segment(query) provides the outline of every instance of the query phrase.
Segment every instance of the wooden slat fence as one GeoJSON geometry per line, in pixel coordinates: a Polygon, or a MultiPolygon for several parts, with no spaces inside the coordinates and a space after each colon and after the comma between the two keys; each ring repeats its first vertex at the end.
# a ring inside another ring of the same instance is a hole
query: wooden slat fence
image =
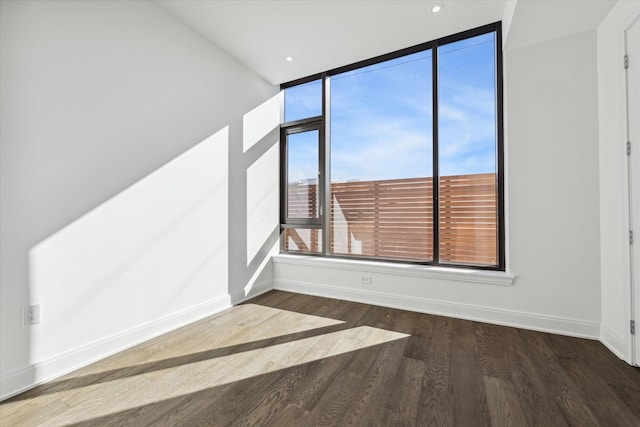
{"type": "Polygon", "coordinates": [[[494,173],[484,174],[449,176],[440,177],[440,262],[462,263],[477,265],[497,265],[497,178],[494,173]]]}
{"type": "Polygon", "coordinates": [[[432,259],[432,211],[432,189],[431,178],[406,179],[336,183],[332,184],[332,211],[333,231],[332,246],[334,253],[345,254],[353,254],[389,258],[418,259],[432,259]]]}
{"type": "MultiPolygon", "coordinates": [[[[425,261],[433,260],[433,187],[431,178],[405,179],[332,183],[332,200],[331,209],[333,232],[331,241],[333,253],[425,261]]],[[[495,174],[476,174],[440,177],[440,261],[445,262],[484,265],[495,265],[497,261],[497,203],[495,174]]],[[[310,211],[316,209],[315,185],[293,185],[289,185],[289,212],[299,217],[309,216],[310,211]]],[[[286,230],[285,249],[296,249],[315,252],[319,250],[318,231],[312,232],[310,238],[302,239],[296,230],[286,230]]],[[[309,230],[298,230],[307,234],[309,230]]]]}

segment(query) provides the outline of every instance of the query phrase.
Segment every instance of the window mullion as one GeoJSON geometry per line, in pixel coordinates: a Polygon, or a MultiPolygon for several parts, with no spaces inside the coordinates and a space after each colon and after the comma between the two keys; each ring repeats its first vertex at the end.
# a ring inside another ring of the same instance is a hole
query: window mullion
{"type": "Polygon", "coordinates": [[[325,255],[330,255],[332,251],[331,243],[332,239],[331,218],[332,214],[331,177],[331,162],[330,137],[331,133],[330,130],[331,126],[330,115],[330,78],[326,73],[323,74],[322,109],[324,121],[323,122],[323,135],[322,142],[324,145],[321,150],[321,156],[322,160],[321,167],[321,171],[324,184],[323,205],[324,209],[323,214],[323,247],[325,255]]]}
{"type": "Polygon", "coordinates": [[[497,24],[495,30],[496,34],[495,53],[496,75],[495,73],[497,120],[496,119],[497,142],[497,176],[498,180],[497,184],[498,204],[497,208],[498,232],[497,251],[498,249],[498,267],[504,271],[506,264],[505,205],[504,178],[505,180],[504,155],[504,150],[503,97],[503,69],[502,46],[502,34],[501,25],[497,24]]]}
{"type": "Polygon", "coordinates": [[[440,239],[439,220],[439,187],[438,136],[438,121],[438,52],[438,41],[432,42],[432,135],[432,192],[433,214],[433,220],[432,224],[433,230],[433,264],[439,264],[439,243],[440,239]]]}

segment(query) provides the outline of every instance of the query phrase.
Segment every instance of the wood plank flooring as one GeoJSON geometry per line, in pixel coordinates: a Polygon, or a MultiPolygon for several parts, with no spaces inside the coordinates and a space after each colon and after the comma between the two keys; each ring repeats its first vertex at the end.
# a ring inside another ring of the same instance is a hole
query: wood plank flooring
{"type": "Polygon", "coordinates": [[[0,403],[0,426],[149,426],[286,426],[351,425],[374,426],[640,426],[640,370],[621,362],[599,342],[317,297],[273,291],[238,306],[142,344],[0,403]]]}

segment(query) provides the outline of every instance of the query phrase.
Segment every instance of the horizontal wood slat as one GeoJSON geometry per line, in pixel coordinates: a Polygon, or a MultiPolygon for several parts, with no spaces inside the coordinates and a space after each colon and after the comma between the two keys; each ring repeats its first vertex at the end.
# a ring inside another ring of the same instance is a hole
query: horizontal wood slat
{"type": "MultiPolygon", "coordinates": [[[[332,183],[331,196],[331,217],[333,228],[331,239],[331,253],[428,261],[433,259],[433,196],[432,177],[422,178],[332,183]]],[[[497,265],[497,181],[495,173],[439,177],[440,243],[439,255],[442,262],[488,265],[497,265]]],[[[317,215],[316,185],[290,184],[289,189],[288,209],[290,217],[307,218],[317,215]]],[[[289,242],[303,244],[293,231],[288,231],[284,249],[288,249],[289,242]]],[[[316,233],[309,251],[315,252],[319,250],[318,234],[316,233]]]]}
{"type": "Polygon", "coordinates": [[[445,176],[440,178],[440,243],[439,254],[441,262],[490,265],[497,265],[497,178],[495,174],[475,174],[471,175],[445,176]]]}

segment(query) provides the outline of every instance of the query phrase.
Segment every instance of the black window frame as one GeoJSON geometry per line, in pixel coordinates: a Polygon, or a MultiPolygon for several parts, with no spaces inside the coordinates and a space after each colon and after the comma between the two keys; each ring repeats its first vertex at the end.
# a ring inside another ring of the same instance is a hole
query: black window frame
{"type": "Polygon", "coordinates": [[[324,196],[324,176],[326,172],[324,166],[325,162],[324,149],[324,128],[322,119],[319,116],[311,119],[292,122],[287,126],[281,128],[281,139],[283,148],[280,152],[282,169],[281,170],[281,194],[285,195],[281,201],[281,212],[280,210],[281,223],[291,228],[304,228],[308,227],[312,228],[316,228],[322,224],[325,203],[324,196]],[[318,130],[318,156],[319,160],[317,181],[318,209],[318,216],[307,218],[290,218],[288,215],[288,167],[288,136],[318,130]]]}
{"type": "MultiPolygon", "coordinates": [[[[392,262],[483,270],[505,271],[506,265],[504,178],[504,112],[502,32],[500,21],[493,23],[355,63],[303,78],[281,84],[280,87],[283,92],[288,88],[321,79],[322,83],[322,115],[281,124],[281,161],[280,165],[281,187],[280,219],[281,232],[286,228],[322,228],[322,253],[303,253],[310,256],[324,256],[336,258],[392,262]],[[331,207],[330,158],[330,84],[332,76],[426,50],[432,50],[433,154],[433,260],[420,262],[413,260],[407,260],[331,253],[331,236],[330,211],[331,207]],[[480,265],[442,262],[439,259],[439,222],[440,218],[439,211],[438,131],[439,120],[438,77],[438,50],[441,46],[488,33],[495,33],[496,109],[496,118],[497,232],[497,265],[480,265]],[[320,129],[319,144],[320,172],[318,179],[318,187],[320,210],[318,219],[295,219],[287,217],[287,135],[313,129],[320,129]]],[[[282,243],[281,250],[285,250],[282,243]]]]}

